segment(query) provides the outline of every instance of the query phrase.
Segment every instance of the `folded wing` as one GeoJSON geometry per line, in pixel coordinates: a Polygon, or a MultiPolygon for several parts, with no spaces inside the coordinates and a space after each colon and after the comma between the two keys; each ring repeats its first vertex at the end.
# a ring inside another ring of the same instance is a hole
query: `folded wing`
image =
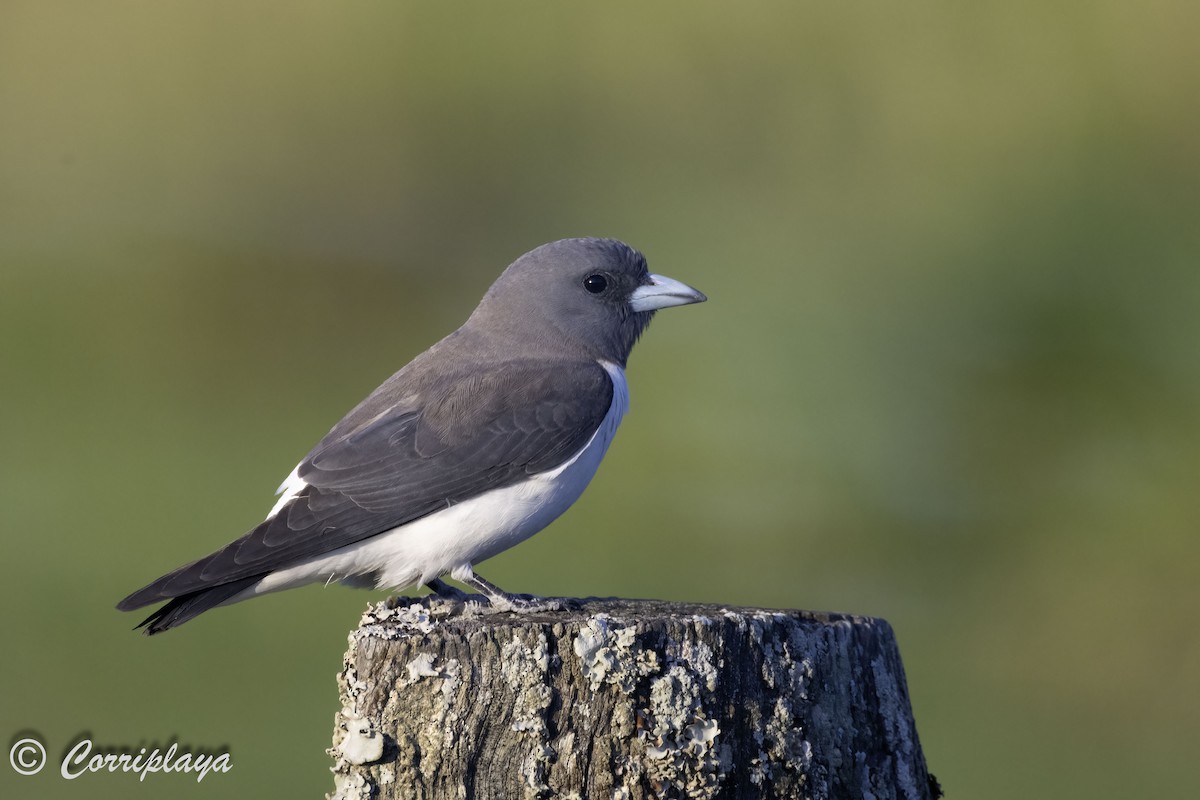
{"type": "Polygon", "coordinates": [[[366,402],[375,402],[381,410],[360,424],[336,427],[301,463],[297,474],[308,484],[279,512],[224,548],[162,577],[120,601],[117,608],[126,610],[228,584],[252,585],[252,579],[369,538],[485,492],[506,486],[565,463],[587,443],[609,410],[613,394],[611,379],[597,362],[513,362],[472,369],[469,374],[440,376],[419,388],[388,382],[366,402]]]}

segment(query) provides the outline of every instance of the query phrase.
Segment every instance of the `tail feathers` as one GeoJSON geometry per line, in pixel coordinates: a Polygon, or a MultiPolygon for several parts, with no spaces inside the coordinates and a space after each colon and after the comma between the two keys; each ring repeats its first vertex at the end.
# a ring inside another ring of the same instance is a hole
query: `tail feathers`
{"type": "Polygon", "coordinates": [[[202,613],[215,607],[228,600],[260,580],[263,575],[256,575],[188,593],[174,598],[156,610],[135,628],[143,628],[146,635],[153,635],[181,625],[202,613]]]}

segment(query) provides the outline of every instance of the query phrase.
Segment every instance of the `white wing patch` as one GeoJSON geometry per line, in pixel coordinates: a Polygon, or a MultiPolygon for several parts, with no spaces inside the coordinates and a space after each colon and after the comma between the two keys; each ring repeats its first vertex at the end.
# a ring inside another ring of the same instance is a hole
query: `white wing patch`
{"type": "Polygon", "coordinates": [[[275,492],[280,496],[265,519],[271,519],[289,502],[309,484],[298,476],[299,463],[275,492]]]}

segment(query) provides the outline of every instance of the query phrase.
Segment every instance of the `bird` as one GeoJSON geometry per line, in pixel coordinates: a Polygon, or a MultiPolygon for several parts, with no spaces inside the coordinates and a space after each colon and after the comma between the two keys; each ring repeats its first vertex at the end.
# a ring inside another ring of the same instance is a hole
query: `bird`
{"type": "Polygon", "coordinates": [[[547,243],[520,256],[499,275],[464,324],[402,367],[341,419],[297,465],[276,492],[280,496],[265,519],[241,537],[210,554],[167,573],[119,601],[117,610],[128,611],[166,601],[135,628],[150,636],[180,626],[212,608],[315,582],[391,590],[423,585],[443,597],[463,597],[445,576],[477,591],[497,610],[539,610],[537,597],[509,593],[475,573],[476,565],[541,531],[573,504],[594,476],[630,403],[625,368],[632,349],[658,309],[704,302],[706,295],[679,281],[649,272],[644,255],[622,241],[606,238],[572,238],[547,243]]]}

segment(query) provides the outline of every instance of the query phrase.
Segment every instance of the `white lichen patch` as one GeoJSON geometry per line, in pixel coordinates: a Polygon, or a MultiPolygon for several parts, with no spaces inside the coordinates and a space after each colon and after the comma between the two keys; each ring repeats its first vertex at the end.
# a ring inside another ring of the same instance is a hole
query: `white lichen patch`
{"type": "Polygon", "coordinates": [[[375,728],[375,722],[358,713],[359,698],[368,690],[366,683],[360,679],[351,658],[344,659],[344,668],[338,677],[344,706],[335,716],[335,725],[332,746],[326,752],[336,761],[333,770],[336,777],[334,798],[341,800],[370,797],[373,791],[373,784],[361,776],[355,777],[350,775],[351,767],[377,761],[383,756],[384,736],[375,728]]]}
{"type": "Polygon", "coordinates": [[[689,639],[682,643],[679,656],[700,679],[706,691],[711,693],[716,691],[718,687],[718,668],[712,649],[702,641],[689,639]]]}
{"type": "Polygon", "coordinates": [[[706,681],[685,663],[678,662],[671,665],[664,674],[652,681],[649,707],[644,715],[644,724],[640,735],[646,739],[645,762],[646,773],[660,796],[681,796],[689,798],[711,798],[717,794],[729,765],[731,753],[719,745],[720,723],[705,709],[706,681]]]}
{"type": "Polygon", "coordinates": [[[512,727],[513,731],[530,732],[545,736],[547,730],[544,715],[552,700],[552,694],[546,678],[550,662],[547,639],[539,633],[531,647],[516,637],[504,644],[501,651],[501,674],[512,690],[515,698],[512,727]]]}
{"type": "Polygon", "coordinates": [[[450,658],[439,664],[434,653],[415,653],[401,666],[397,663],[396,688],[413,687],[406,691],[394,693],[389,702],[389,708],[384,714],[413,714],[425,723],[415,733],[414,746],[432,759],[454,746],[458,722],[463,713],[461,693],[463,666],[457,658],[450,658]],[[392,708],[393,703],[403,705],[403,710],[392,708]]]}
{"type": "Polygon", "coordinates": [[[776,701],[771,716],[765,721],[764,744],[768,758],[773,762],[793,771],[802,771],[812,758],[811,744],[806,740],[802,726],[797,722],[795,714],[787,698],[781,696],[776,701]]]}
{"type": "Polygon", "coordinates": [[[778,638],[765,632],[779,630],[772,627],[772,615],[763,615],[751,620],[751,630],[764,652],[762,680],[775,696],[775,700],[754,735],[760,751],[750,764],[750,780],[757,785],[770,781],[779,781],[785,774],[806,775],[813,758],[813,749],[800,720],[804,718],[814,671],[811,655],[820,643],[807,639],[796,626],[786,627],[786,636],[778,638]]]}
{"type": "Polygon", "coordinates": [[[448,704],[461,681],[461,663],[456,659],[448,659],[443,666],[437,667],[435,655],[429,653],[419,653],[406,666],[408,677],[405,683],[410,685],[426,678],[442,678],[441,691],[448,704]]]}
{"type": "Polygon", "coordinates": [[[353,773],[341,773],[335,774],[335,792],[331,795],[326,795],[327,800],[370,800],[375,791],[371,782],[361,773],[355,772],[353,773]]]}
{"type": "Polygon", "coordinates": [[[356,668],[352,660],[345,658],[343,672],[338,676],[343,688],[343,695],[350,700],[348,707],[351,711],[356,713],[358,698],[368,690],[367,683],[359,678],[356,668]]]}
{"type": "Polygon", "coordinates": [[[527,753],[522,761],[520,772],[523,782],[524,794],[526,798],[539,798],[550,794],[551,790],[546,780],[549,768],[554,758],[554,750],[547,744],[542,743],[527,753]]]}
{"type": "Polygon", "coordinates": [[[642,648],[637,640],[638,630],[636,626],[616,626],[607,615],[597,614],[589,619],[581,628],[574,641],[573,648],[581,663],[582,672],[593,690],[597,690],[604,684],[616,685],[625,695],[632,693],[639,679],[657,672],[660,668],[657,653],[642,648]]]}
{"type": "Polygon", "coordinates": [[[519,768],[526,797],[542,797],[551,791],[546,779],[557,753],[550,743],[546,716],[554,696],[547,677],[550,664],[549,644],[544,633],[538,632],[529,645],[516,635],[501,647],[500,674],[512,691],[513,707],[511,729],[526,736],[529,746],[519,768]]]}
{"type": "Polygon", "coordinates": [[[361,765],[377,761],[382,758],[384,747],[384,738],[373,720],[361,716],[350,709],[343,709],[341,717],[345,735],[337,749],[339,756],[349,764],[361,765]]]}
{"type": "Polygon", "coordinates": [[[429,605],[420,601],[396,604],[396,597],[376,604],[369,605],[361,617],[358,629],[352,632],[350,636],[351,647],[364,638],[375,638],[388,640],[400,638],[415,634],[428,634],[436,627],[436,621],[429,605]]]}
{"type": "Polygon", "coordinates": [[[420,653],[405,666],[409,674],[408,683],[414,683],[421,678],[426,677],[439,677],[440,671],[434,667],[435,657],[432,653],[420,653]]]}

